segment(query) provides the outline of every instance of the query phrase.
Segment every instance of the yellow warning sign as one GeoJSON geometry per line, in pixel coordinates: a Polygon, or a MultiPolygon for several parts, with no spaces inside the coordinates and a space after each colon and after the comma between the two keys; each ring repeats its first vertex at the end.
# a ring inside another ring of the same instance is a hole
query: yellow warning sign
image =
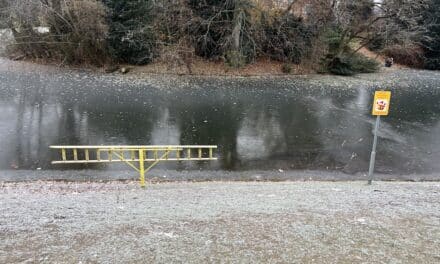
{"type": "Polygon", "coordinates": [[[385,116],[389,114],[389,109],[391,96],[391,92],[389,91],[376,91],[375,94],[374,98],[372,115],[379,116],[385,116]]]}

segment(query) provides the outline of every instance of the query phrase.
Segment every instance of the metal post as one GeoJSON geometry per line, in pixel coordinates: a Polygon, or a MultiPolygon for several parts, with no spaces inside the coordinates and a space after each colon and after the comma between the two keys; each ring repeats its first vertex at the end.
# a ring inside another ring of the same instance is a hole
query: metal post
{"type": "Polygon", "coordinates": [[[140,180],[140,184],[143,189],[145,186],[145,179],[144,162],[144,151],[143,149],[139,149],[139,166],[140,180]]]}
{"type": "Polygon", "coordinates": [[[371,185],[372,183],[374,171],[375,163],[376,152],[377,142],[377,136],[380,123],[380,116],[377,116],[375,126],[374,133],[374,137],[372,150],[370,160],[369,170],[368,177],[368,184],[371,185]]]}

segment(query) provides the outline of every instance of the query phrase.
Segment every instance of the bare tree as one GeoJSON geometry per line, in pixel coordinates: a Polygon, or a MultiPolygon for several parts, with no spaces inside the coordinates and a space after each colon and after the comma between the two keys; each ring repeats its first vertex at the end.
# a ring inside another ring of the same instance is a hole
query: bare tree
{"type": "Polygon", "coordinates": [[[387,29],[394,29],[392,38],[411,39],[415,39],[423,34],[424,28],[420,23],[421,13],[431,0],[420,0],[416,1],[408,0],[386,0],[382,1],[366,0],[356,1],[342,0],[333,6],[333,11],[337,28],[341,28],[341,36],[340,47],[337,53],[340,54],[351,43],[356,40],[362,44],[352,53],[355,53],[363,47],[367,45],[374,40],[374,33],[378,25],[385,24],[387,29]]]}
{"type": "Polygon", "coordinates": [[[1,22],[11,30],[15,39],[14,50],[23,52],[26,56],[36,58],[46,57],[47,58],[54,58],[76,62],[87,61],[92,62],[102,57],[105,50],[105,37],[107,33],[107,26],[105,22],[106,11],[101,2],[96,0],[2,0],[2,13],[1,22]],[[38,32],[39,27],[51,28],[48,32],[38,32]]]}

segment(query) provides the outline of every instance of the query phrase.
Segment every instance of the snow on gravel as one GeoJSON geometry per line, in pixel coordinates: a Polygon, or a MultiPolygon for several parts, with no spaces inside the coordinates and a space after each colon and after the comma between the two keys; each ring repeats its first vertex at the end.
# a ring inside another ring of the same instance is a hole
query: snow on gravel
{"type": "Polygon", "coordinates": [[[432,263],[440,263],[440,183],[422,183],[378,182],[369,187],[362,182],[272,182],[262,183],[250,182],[164,183],[151,185],[144,189],[139,188],[136,182],[112,182],[106,183],[22,182],[18,183],[0,183],[0,263],[231,263],[432,263]]]}

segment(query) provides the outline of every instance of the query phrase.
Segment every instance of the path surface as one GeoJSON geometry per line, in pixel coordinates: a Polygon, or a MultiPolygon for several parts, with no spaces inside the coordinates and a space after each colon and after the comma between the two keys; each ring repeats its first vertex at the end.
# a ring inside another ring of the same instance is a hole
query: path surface
{"type": "Polygon", "coordinates": [[[171,183],[151,185],[144,191],[133,182],[89,183],[27,182],[21,183],[2,183],[0,189],[0,263],[249,263],[416,263],[440,263],[440,183],[401,183],[379,182],[367,187],[363,182],[348,182],[218,183],[171,183]]]}

